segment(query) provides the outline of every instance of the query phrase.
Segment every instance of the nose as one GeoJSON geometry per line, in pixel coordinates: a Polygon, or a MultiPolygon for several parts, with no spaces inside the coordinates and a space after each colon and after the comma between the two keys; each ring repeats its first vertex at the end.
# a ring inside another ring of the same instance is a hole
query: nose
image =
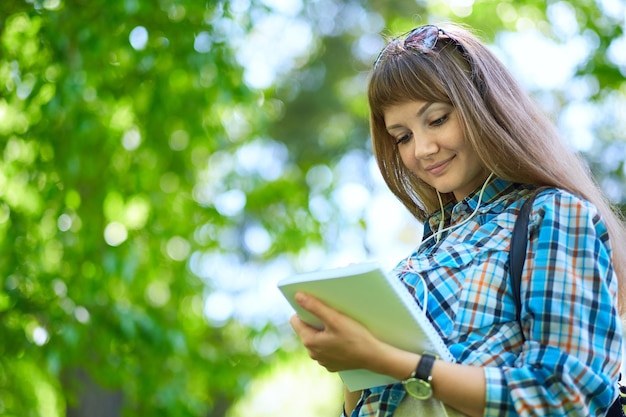
{"type": "Polygon", "coordinates": [[[436,142],[430,138],[426,135],[414,135],[414,140],[412,141],[414,149],[413,150],[414,157],[419,160],[420,159],[427,159],[438,152],[439,148],[436,142]]]}

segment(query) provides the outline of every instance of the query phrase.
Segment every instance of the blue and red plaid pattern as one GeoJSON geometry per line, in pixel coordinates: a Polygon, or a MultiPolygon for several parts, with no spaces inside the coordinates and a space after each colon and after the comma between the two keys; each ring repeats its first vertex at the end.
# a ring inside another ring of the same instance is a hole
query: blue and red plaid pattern
{"type": "MultiPolygon", "coordinates": [[[[622,333],[617,306],[617,278],[612,268],[608,233],[595,207],[586,201],[562,190],[550,189],[541,192],[534,202],[529,225],[529,247],[521,285],[522,306],[520,327],[515,314],[516,306],[509,284],[509,249],[512,229],[524,196],[531,192],[531,187],[496,179],[486,187],[477,213],[471,220],[444,234],[438,243],[432,238],[399,264],[394,271],[414,295],[417,303],[421,305],[427,285],[427,314],[459,363],[484,367],[487,383],[485,416],[602,416],[618,394],[617,385],[621,365],[622,333]]],[[[397,384],[366,390],[351,417],[391,416],[404,396],[403,385],[397,384]]],[[[475,193],[458,204],[445,207],[447,224],[457,224],[468,218],[479,201],[475,193]]],[[[439,223],[440,212],[424,224],[424,240],[433,234],[439,223]]],[[[458,381],[458,390],[471,381],[458,381]]]]}

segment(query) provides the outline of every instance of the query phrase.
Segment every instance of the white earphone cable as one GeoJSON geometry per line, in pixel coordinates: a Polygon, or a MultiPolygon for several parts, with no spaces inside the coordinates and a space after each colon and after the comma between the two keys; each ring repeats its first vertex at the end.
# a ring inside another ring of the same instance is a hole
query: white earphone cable
{"type": "MultiPolygon", "coordinates": [[[[441,209],[441,218],[437,232],[433,234],[419,244],[418,248],[422,246],[426,242],[435,237],[438,243],[443,232],[451,230],[460,226],[468,222],[477,214],[482,202],[482,197],[487,185],[495,174],[492,171],[485,181],[480,191],[476,208],[473,211],[470,216],[461,222],[450,226],[446,228],[443,228],[445,216],[443,204],[439,190],[437,193],[441,209]]],[[[409,256],[406,260],[407,270],[414,273],[419,277],[422,284],[423,291],[422,310],[427,311],[428,289],[424,277],[417,271],[414,268],[409,256]]]]}

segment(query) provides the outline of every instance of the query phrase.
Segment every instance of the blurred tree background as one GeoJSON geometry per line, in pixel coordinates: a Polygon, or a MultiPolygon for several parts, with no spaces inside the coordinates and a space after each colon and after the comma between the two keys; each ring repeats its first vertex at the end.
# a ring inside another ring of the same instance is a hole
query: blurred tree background
{"type": "MultiPolygon", "coordinates": [[[[274,287],[276,281],[294,270],[315,269],[344,259],[377,256],[379,240],[415,245],[420,237],[405,225],[398,231],[375,223],[393,215],[393,199],[384,196],[369,147],[365,88],[369,69],[386,38],[425,22],[454,21],[471,25],[517,73],[547,112],[552,115],[573,147],[583,153],[608,195],[621,206],[626,202],[626,80],[626,3],[619,0],[540,1],[260,0],[2,0],[0,12],[0,416],[232,416],[242,398],[253,408],[236,415],[292,415],[284,409],[268,410],[266,404],[281,405],[275,391],[260,406],[250,399],[250,386],[279,367],[293,373],[279,388],[288,402],[301,403],[320,388],[300,368],[303,356],[286,323],[287,316],[274,287]],[[565,69],[556,66],[550,55],[564,53],[565,69]],[[518,59],[533,64],[536,72],[524,73],[518,59]],[[305,390],[301,398],[287,392],[300,384],[305,390]]],[[[336,414],[337,404],[324,404],[314,415],[336,414]]]]}

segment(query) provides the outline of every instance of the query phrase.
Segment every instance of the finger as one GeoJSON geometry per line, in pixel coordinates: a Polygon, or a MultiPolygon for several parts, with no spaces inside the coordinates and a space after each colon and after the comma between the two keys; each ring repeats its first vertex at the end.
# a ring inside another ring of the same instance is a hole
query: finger
{"type": "Polygon", "coordinates": [[[306,310],[310,312],[319,318],[325,325],[329,325],[331,323],[336,319],[337,315],[337,311],[328,306],[321,301],[315,297],[301,292],[298,292],[295,297],[296,302],[306,310]]]}
{"type": "Polygon", "coordinates": [[[290,317],[289,322],[294,331],[299,334],[302,328],[306,326],[306,323],[305,323],[301,320],[297,314],[295,314],[290,317]]]}
{"type": "Polygon", "coordinates": [[[313,334],[318,332],[319,330],[312,327],[300,319],[298,315],[294,314],[289,320],[290,324],[296,333],[302,340],[307,339],[313,334]]]}

